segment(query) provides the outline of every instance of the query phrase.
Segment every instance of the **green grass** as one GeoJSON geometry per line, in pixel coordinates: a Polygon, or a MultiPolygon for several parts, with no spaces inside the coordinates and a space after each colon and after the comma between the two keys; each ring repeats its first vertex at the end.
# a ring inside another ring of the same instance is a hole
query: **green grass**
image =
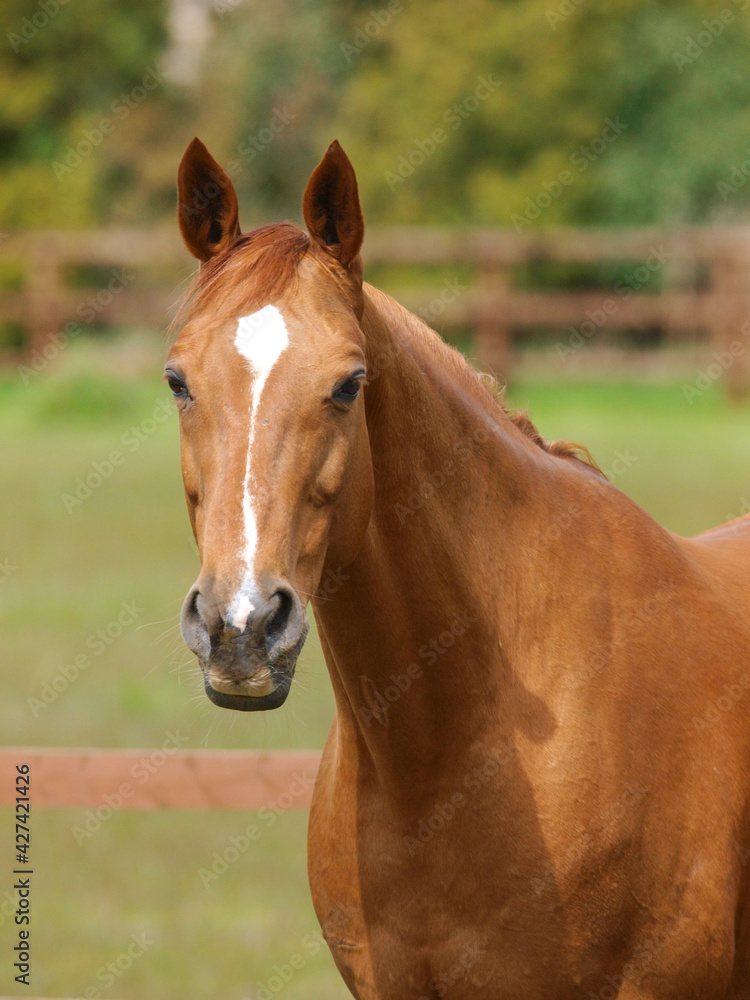
{"type": "MultiPolygon", "coordinates": [[[[199,570],[185,510],[179,471],[177,422],[172,415],[150,429],[149,418],[169,395],[159,383],[160,359],[152,349],[135,361],[117,344],[94,350],[82,344],[67,349],[62,366],[32,378],[26,386],[11,373],[0,379],[4,503],[0,507],[0,568],[6,560],[15,568],[0,587],[5,696],[0,705],[0,721],[7,745],[159,747],[169,730],[181,730],[191,747],[321,747],[333,710],[330,687],[314,632],[303,655],[292,695],[282,710],[261,716],[227,713],[211,706],[203,694],[196,666],[183,646],[177,626],[180,602],[199,570]],[[125,458],[84,501],[67,511],[61,498],[117,449],[125,458]],[[124,602],[137,604],[137,619],[97,654],[86,641],[116,619],[124,602]],[[87,668],[42,710],[36,703],[49,683],[82,652],[89,656],[87,668]],[[135,426],[145,438],[130,452],[124,437],[135,426]]],[[[79,846],[71,829],[85,820],[83,810],[48,810],[34,814],[34,995],[84,996],[89,987],[102,997],[210,1000],[250,997],[298,952],[306,962],[284,989],[283,997],[334,1000],[348,996],[325,948],[315,952],[308,936],[316,930],[305,874],[305,813],[286,814],[207,889],[197,873],[253,820],[251,814],[222,812],[119,812],[79,846]],[[154,941],[110,987],[96,973],[124,952],[133,933],[154,941]]],[[[750,495],[750,410],[727,404],[716,386],[689,406],[679,385],[548,383],[514,384],[509,396],[514,405],[526,406],[546,437],[571,437],[588,445],[605,470],[620,452],[631,464],[615,482],[664,524],[681,533],[695,533],[740,512],[750,495]]],[[[0,992],[21,996],[29,992],[12,981],[5,958],[0,992]]],[[[0,946],[8,956],[13,938],[8,920],[0,928],[0,946]]],[[[0,849],[6,874],[12,869],[10,847],[0,849]]],[[[10,814],[4,813],[3,842],[10,845],[10,814]]]]}

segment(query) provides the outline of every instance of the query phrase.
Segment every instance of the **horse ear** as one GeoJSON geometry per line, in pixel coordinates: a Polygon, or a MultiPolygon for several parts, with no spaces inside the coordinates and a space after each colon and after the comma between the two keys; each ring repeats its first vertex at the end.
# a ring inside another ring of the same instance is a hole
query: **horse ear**
{"type": "Polygon", "coordinates": [[[357,181],[353,167],[338,141],[334,140],[328,148],[322,160],[310,177],[303,198],[303,216],[311,236],[315,242],[339,261],[342,266],[348,267],[360,252],[364,234],[364,225],[359,200],[357,181]]]}
{"type": "Polygon", "coordinates": [[[178,172],[178,220],[183,239],[190,253],[203,263],[226,249],[240,232],[238,217],[238,201],[235,189],[228,175],[214,159],[200,140],[195,137],[185,151],[178,172]]]}

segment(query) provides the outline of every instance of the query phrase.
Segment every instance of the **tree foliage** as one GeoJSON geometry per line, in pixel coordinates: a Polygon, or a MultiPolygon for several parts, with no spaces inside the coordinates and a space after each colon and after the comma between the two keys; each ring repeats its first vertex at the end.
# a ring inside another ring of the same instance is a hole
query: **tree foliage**
{"type": "MultiPolygon", "coordinates": [[[[0,219],[4,229],[34,226],[76,226],[107,217],[108,207],[102,199],[117,192],[118,167],[111,140],[117,130],[107,134],[94,146],[100,121],[107,116],[120,123],[111,105],[136,89],[166,43],[165,0],[101,0],[82,8],[73,0],[1,0],[6,39],[0,51],[0,219]],[[63,163],[69,146],[87,148],[86,130],[92,135],[91,152],[82,156],[74,171],[56,176],[52,164],[63,163]]],[[[155,100],[142,103],[153,107],[155,100]]]]}
{"type": "Polygon", "coordinates": [[[195,133],[233,173],[245,214],[253,221],[297,214],[302,187],[330,139],[339,137],[356,165],[367,218],[382,223],[500,224],[520,229],[559,224],[678,224],[738,218],[750,204],[750,83],[747,69],[750,0],[614,0],[604,5],[585,0],[388,0],[336,2],[332,0],[210,0],[197,80],[188,83],[169,76],[168,57],[178,0],[100,0],[84,8],[72,0],[0,0],[9,37],[0,52],[0,228],[156,222],[174,212],[174,179],[179,156],[195,133]],[[155,66],[159,83],[140,100],[147,73],[155,66]]]}

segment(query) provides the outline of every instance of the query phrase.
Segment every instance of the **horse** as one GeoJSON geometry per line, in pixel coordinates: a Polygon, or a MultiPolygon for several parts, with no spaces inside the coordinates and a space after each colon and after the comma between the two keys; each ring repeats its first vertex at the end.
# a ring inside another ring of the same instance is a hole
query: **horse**
{"type": "Polygon", "coordinates": [[[308,180],[302,206],[306,231],[284,222],[241,233],[232,180],[196,138],[180,163],[178,219],[185,245],[201,263],[183,304],[164,373],[179,409],[183,487],[202,566],[180,612],[183,639],[199,660],[207,695],[216,705],[241,712],[274,709],[288,697],[312,606],[335,697],[335,716],[322,755],[309,818],[308,873],[314,907],[337,967],[357,1000],[709,1000],[750,998],[750,912],[748,898],[750,751],[750,516],[687,539],[666,530],[604,477],[574,444],[547,441],[426,324],[362,279],[363,220],[354,168],[334,141],[308,180]]]}

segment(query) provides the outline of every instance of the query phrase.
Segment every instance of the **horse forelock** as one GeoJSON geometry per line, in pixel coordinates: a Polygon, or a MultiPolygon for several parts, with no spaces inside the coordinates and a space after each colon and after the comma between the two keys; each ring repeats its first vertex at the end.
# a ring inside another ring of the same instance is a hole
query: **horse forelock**
{"type": "Polygon", "coordinates": [[[187,289],[172,326],[174,331],[184,326],[194,317],[210,306],[214,315],[236,316],[249,309],[250,301],[268,303],[294,281],[300,263],[310,248],[310,236],[289,221],[265,226],[240,235],[221,253],[201,267],[187,289]]]}

